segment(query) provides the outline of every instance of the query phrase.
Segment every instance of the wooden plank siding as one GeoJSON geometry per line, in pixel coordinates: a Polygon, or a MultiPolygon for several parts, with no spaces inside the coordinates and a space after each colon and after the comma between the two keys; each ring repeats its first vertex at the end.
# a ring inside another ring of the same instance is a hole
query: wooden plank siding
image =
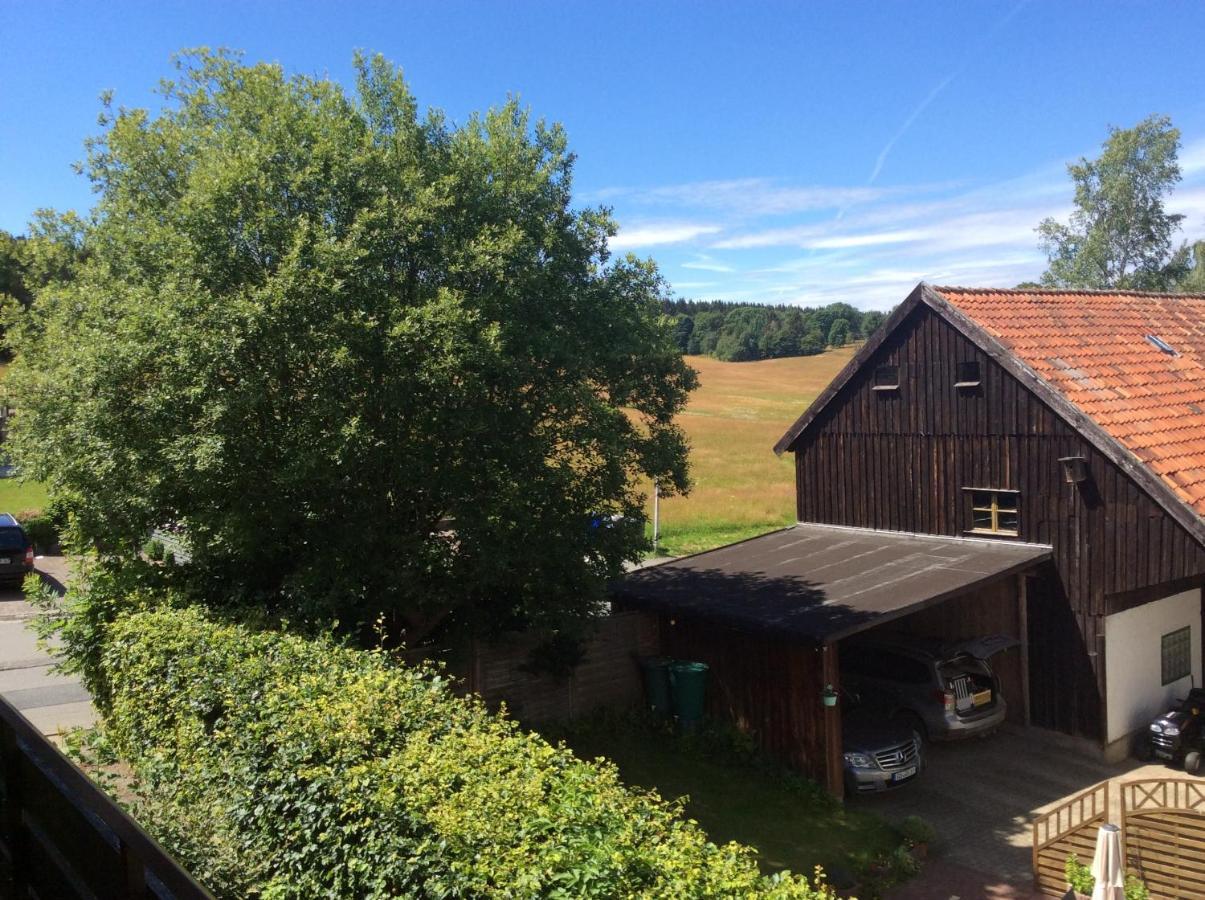
{"type": "Polygon", "coordinates": [[[831,651],[827,673],[822,646],[793,639],[774,640],[688,618],[664,616],[661,622],[662,651],[667,656],[704,662],[710,666],[707,693],[708,713],[751,735],[767,753],[825,785],[839,797],[841,792],[840,723],[838,715],[827,716],[820,693],[826,681],[836,683],[836,651],[831,651]],[[825,762],[835,749],[836,765],[825,762]]]}
{"type": "Polygon", "coordinates": [[[1032,724],[1097,738],[1103,736],[1103,631],[1111,596],[1180,580],[1200,579],[1205,570],[1205,548],[1122,471],[1026,387],[928,306],[917,305],[799,437],[796,447],[797,513],[799,521],[942,535],[963,535],[969,527],[969,499],[964,488],[993,488],[1019,491],[1019,540],[1052,545],[1055,559],[1032,584],[1027,608],[1032,724]],[[1065,484],[1059,457],[1086,457],[1091,477],[1087,484],[1065,484]],[[897,365],[900,375],[899,391],[871,391],[876,366],[897,365]],[[981,380],[979,388],[954,388],[959,362],[978,362],[981,380]]]}

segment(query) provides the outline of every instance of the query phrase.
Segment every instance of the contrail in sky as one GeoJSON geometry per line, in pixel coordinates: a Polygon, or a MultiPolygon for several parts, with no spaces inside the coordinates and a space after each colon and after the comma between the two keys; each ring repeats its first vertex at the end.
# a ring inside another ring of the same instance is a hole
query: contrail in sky
{"type": "MultiPolygon", "coordinates": [[[[895,145],[910,129],[917,119],[954,79],[965,70],[971,60],[977,56],[979,48],[984,41],[988,41],[1016,15],[1031,0],[1021,0],[987,32],[983,40],[967,52],[959,66],[932,89],[912,111],[901,126],[892,136],[879,153],[867,184],[872,185],[877,179],[887,159],[895,145]]],[[[838,217],[844,214],[845,209],[841,209],[838,217]]]]}

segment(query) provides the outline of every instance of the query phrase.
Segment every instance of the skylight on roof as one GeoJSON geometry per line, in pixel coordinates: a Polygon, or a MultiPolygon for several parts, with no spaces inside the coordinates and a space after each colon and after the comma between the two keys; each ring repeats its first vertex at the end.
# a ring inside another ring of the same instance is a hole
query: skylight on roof
{"type": "Polygon", "coordinates": [[[1148,334],[1144,338],[1161,351],[1170,355],[1178,355],[1176,351],[1167,343],[1157,336],[1148,334]]]}

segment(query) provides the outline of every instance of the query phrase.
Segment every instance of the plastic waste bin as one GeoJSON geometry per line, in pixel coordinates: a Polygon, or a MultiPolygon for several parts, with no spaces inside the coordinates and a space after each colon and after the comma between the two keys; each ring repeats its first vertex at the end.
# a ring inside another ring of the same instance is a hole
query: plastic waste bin
{"type": "Polygon", "coordinates": [[[669,676],[670,659],[663,657],[644,657],[639,660],[643,676],[646,696],[651,711],[658,716],[667,718],[673,713],[669,676]]]}
{"type": "Polygon", "coordinates": [[[680,724],[685,728],[690,729],[702,720],[705,707],[706,681],[709,668],[707,664],[699,662],[678,661],[669,665],[669,678],[674,711],[680,724]]]}

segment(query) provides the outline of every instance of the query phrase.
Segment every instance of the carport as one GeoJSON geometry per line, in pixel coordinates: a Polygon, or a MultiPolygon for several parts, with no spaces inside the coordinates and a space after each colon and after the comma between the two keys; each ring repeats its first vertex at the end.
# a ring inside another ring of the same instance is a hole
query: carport
{"type": "Polygon", "coordinates": [[[632,573],[618,587],[616,604],[659,613],[663,654],[707,662],[711,668],[710,710],[754,735],[768,751],[821,782],[836,796],[843,794],[840,707],[825,705],[827,688],[840,692],[838,649],[840,640],[880,625],[934,609],[924,630],[930,630],[944,617],[934,608],[954,609],[956,619],[966,620],[970,611],[997,608],[1000,597],[1014,597],[1013,609],[1023,610],[1023,574],[1051,558],[1051,547],[1013,541],[920,535],[814,524],[800,525],[632,573]]]}

